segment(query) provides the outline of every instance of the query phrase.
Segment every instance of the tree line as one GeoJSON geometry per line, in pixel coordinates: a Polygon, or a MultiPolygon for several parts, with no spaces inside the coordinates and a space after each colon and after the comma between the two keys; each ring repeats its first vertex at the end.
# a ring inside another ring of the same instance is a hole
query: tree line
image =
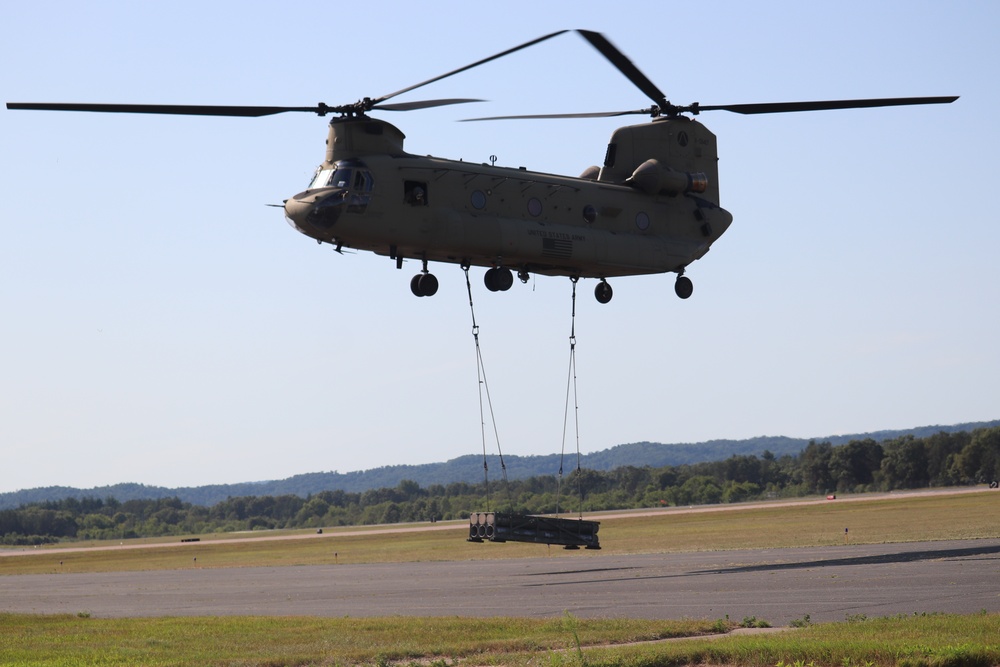
{"type": "Polygon", "coordinates": [[[870,439],[853,440],[841,445],[811,441],[798,455],[735,455],[719,461],[657,467],[622,466],[611,470],[578,469],[565,476],[540,476],[506,482],[485,479],[478,483],[457,482],[424,486],[406,479],[394,487],[352,492],[331,489],[302,497],[294,494],[232,497],[207,507],[171,498],[119,501],[113,498],[75,498],[26,504],[16,509],[0,510],[0,542],[7,545],[31,545],[63,540],[115,539],[285,528],[304,528],[460,519],[475,511],[512,511],[534,513],[590,511],[681,505],[728,503],[839,492],[861,492],[992,483],[1000,478],[1000,426],[952,433],[942,432],[921,438],[909,435],[880,442],[870,439]]]}

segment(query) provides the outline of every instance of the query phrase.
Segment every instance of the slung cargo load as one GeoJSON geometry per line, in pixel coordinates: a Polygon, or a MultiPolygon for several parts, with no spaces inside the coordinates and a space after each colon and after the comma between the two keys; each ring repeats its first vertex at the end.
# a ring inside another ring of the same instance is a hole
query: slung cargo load
{"type": "Polygon", "coordinates": [[[565,546],[571,549],[582,547],[589,549],[601,549],[598,538],[599,522],[581,519],[569,519],[513,513],[488,512],[470,513],[470,526],[468,542],[502,542],[513,541],[565,546]]]}

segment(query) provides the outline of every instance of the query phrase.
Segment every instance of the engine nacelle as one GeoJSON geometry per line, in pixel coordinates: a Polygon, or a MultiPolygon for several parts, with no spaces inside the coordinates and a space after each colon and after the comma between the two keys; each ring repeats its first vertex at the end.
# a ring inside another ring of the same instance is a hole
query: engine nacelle
{"type": "Polygon", "coordinates": [[[673,170],[663,165],[657,159],[649,159],[637,167],[630,177],[625,180],[626,184],[650,195],[661,194],[676,195],[684,193],[704,193],[708,186],[708,178],[704,172],[681,172],[673,170]]]}

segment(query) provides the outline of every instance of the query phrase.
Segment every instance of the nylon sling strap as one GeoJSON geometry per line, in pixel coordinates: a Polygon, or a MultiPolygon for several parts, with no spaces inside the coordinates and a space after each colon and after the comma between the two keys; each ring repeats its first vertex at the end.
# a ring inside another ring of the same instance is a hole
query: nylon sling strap
{"type": "Polygon", "coordinates": [[[477,384],[479,393],[480,419],[483,455],[484,482],[486,489],[486,512],[490,511],[490,494],[486,437],[486,424],[484,406],[484,393],[489,412],[497,447],[504,485],[507,492],[509,504],[513,510],[513,504],[507,476],[507,472],[500,444],[496,420],[490,395],[479,339],[479,327],[476,320],[468,265],[462,265],[466,280],[472,324],[472,333],[474,337],[477,361],[477,384]]]}
{"type": "Polygon", "coordinates": [[[575,360],[576,338],[575,334],[576,294],[577,278],[571,276],[572,288],[571,331],[569,339],[570,345],[569,366],[567,378],[567,387],[564,414],[560,462],[557,480],[556,509],[556,516],[560,514],[561,489],[564,466],[570,395],[572,389],[574,417],[574,433],[576,442],[577,476],[579,495],[579,514],[582,519],[583,505],[583,486],[581,462],[579,430],[579,410],[577,390],[577,378],[575,360]]]}

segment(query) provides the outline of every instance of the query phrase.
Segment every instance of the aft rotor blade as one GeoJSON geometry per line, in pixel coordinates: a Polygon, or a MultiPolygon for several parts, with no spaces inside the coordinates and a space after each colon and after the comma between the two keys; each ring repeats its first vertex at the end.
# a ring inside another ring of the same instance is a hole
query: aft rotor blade
{"type": "Polygon", "coordinates": [[[616,47],[600,33],[583,30],[577,30],[580,34],[659,107],[664,110],[669,109],[671,105],[666,99],[664,94],[616,47]]]}
{"type": "Polygon", "coordinates": [[[943,104],[954,102],[959,96],[948,96],[946,97],[917,97],[819,101],[751,104],[719,105],[694,105],[682,110],[694,112],[721,110],[744,114],[757,114],[846,109],[912,105],[943,104]]]}
{"type": "Polygon", "coordinates": [[[538,38],[476,62],[433,78],[386,95],[374,100],[374,104],[379,104],[384,101],[394,97],[454,75],[468,70],[491,61],[495,60],[564,33],[568,30],[562,30],[538,38]]]}
{"type": "Polygon", "coordinates": [[[419,101],[404,103],[380,104],[372,108],[375,109],[393,111],[407,111],[449,105],[479,102],[484,102],[487,100],[475,99],[454,98],[452,99],[443,99],[419,101]]]}
{"type": "Polygon", "coordinates": [[[77,111],[115,113],[164,114],[181,115],[244,117],[259,117],[288,112],[311,112],[323,115],[332,110],[324,104],[311,107],[232,106],[172,105],[64,103],[7,103],[7,109],[66,111],[77,111]]]}

